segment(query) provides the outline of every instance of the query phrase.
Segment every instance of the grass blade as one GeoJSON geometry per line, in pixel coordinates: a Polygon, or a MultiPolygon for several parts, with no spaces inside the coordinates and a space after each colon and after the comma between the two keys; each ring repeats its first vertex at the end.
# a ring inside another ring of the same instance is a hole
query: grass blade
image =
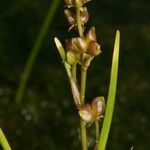
{"type": "Polygon", "coordinates": [[[112,61],[111,73],[109,89],[107,104],[105,114],[104,120],[101,133],[98,145],[98,150],[105,150],[106,146],[109,133],[112,119],[114,109],[115,99],[117,83],[118,69],[119,59],[119,55],[120,39],[120,32],[121,31],[117,30],[116,35],[114,47],[114,49],[112,61]]]}
{"type": "Polygon", "coordinates": [[[4,150],[11,150],[11,148],[2,130],[1,129],[0,127],[0,142],[4,150]]]}
{"type": "Polygon", "coordinates": [[[20,103],[22,99],[27,83],[32,69],[33,65],[38,54],[44,38],[48,30],[50,25],[52,22],[53,18],[61,0],[53,0],[53,1],[50,5],[49,9],[42,26],[40,31],[36,39],[28,59],[24,69],[23,72],[22,77],[17,90],[15,100],[18,103],[20,103]]]}

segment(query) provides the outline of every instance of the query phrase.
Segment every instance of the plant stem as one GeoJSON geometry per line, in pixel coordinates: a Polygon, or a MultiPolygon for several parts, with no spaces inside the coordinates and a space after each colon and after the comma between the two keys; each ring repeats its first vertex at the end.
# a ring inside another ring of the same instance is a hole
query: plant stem
{"type": "Polygon", "coordinates": [[[87,141],[87,135],[86,130],[86,126],[85,121],[84,123],[82,119],[80,119],[80,125],[81,135],[82,149],[83,150],[88,150],[87,141]]]}
{"type": "MultiPolygon", "coordinates": [[[[81,85],[80,90],[80,96],[81,104],[85,104],[85,96],[86,82],[87,70],[83,69],[81,65],[81,83],[80,87],[81,85]]],[[[87,143],[87,139],[86,126],[85,122],[82,120],[80,120],[81,135],[82,145],[82,150],[87,150],[88,148],[87,143]]]]}
{"type": "Polygon", "coordinates": [[[23,71],[21,80],[18,87],[15,98],[15,101],[18,103],[20,103],[22,99],[27,83],[28,82],[31,71],[36,58],[38,54],[44,38],[47,33],[48,30],[50,25],[52,22],[53,18],[61,0],[53,0],[52,5],[51,3],[47,14],[45,18],[44,22],[38,35],[36,39],[28,59],[23,71]]]}
{"type": "Polygon", "coordinates": [[[76,74],[77,70],[77,63],[76,63],[72,65],[72,76],[75,82],[77,82],[76,74]]]}
{"type": "MultiPolygon", "coordinates": [[[[80,90],[80,98],[81,104],[84,104],[85,102],[85,93],[86,83],[87,69],[84,69],[81,65],[81,75],[80,90]]],[[[82,146],[82,150],[86,150],[88,149],[87,140],[86,125],[84,121],[80,119],[80,123],[81,137],[82,146]]],[[[80,12],[79,8],[76,7],[76,12],[77,24],[79,35],[82,39],[84,37],[83,30],[81,23],[81,19],[80,12]]]]}
{"type": "Polygon", "coordinates": [[[85,104],[85,94],[86,84],[87,70],[82,68],[82,65],[81,68],[81,82],[79,83],[81,83],[80,87],[81,85],[80,90],[80,94],[81,104],[85,104]]]}
{"type": "Polygon", "coordinates": [[[0,142],[4,150],[11,150],[11,148],[2,130],[1,129],[0,127],[0,142]]]}
{"type": "Polygon", "coordinates": [[[83,33],[83,29],[81,23],[80,11],[79,8],[76,8],[76,11],[77,23],[78,30],[80,37],[84,37],[83,33]]]}
{"type": "Polygon", "coordinates": [[[96,145],[99,139],[99,120],[97,120],[95,121],[95,125],[96,137],[96,145]]]}

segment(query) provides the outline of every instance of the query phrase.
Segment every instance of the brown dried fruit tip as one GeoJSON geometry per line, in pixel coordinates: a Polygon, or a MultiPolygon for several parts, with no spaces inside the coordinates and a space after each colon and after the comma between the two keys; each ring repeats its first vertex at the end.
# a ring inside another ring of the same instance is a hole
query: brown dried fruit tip
{"type": "MultiPolygon", "coordinates": [[[[77,26],[76,17],[76,15],[72,13],[71,12],[70,10],[66,9],[65,8],[64,12],[68,21],[71,26],[70,29],[71,29],[75,26],[77,26]]],[[[84,7],[80,10],[81,14],[81,24],[84,28],[85,23],[86,24],[89,19],[89,15],[86,7],[84,7]]]]}
{"type": "Polygon", "coordinates": [[[88,11],[86,7],[82,7],[84,8],[80,9],[81,15],[81,23],[82,25],[86,24],[89,19],[89,15],[88,11]]]}
{"type": "Polygon", "coordinates": [[[97,41],[96,33],[95,28],[96,27],[91,27],[90,29],[85,36],[85,39],[87,43],[88,43],[92,41],[97,41]]]}
{"type": "Polygon", "coordinates": [[[92,100],[92,105],[91,103],[92,107],[92,110],[94,110],[96,114],[101,115],[102,115],[103,111],[104,113],[105,107],[105,100],[103,96],[98,96],[100,97],[97,97],[92,100]]]}
{"type": "Polygon", "coordinates": [[[66,40],[66,48],[68,52],[70,50],[78,53],[85,53],[87,49],[87,43],[86,45],[85,40],[79,37],[75,37],[77,38],[73,38],[70,40],[71,39],[66,40]]]}
{"type": "Polygon", "coordinates": [[[81,54],[82,53],[86,53],[91,56],[94,57],[100,54],[101,53],[100,46],[97,42],[96,34],[95,31],[95,27],[91,27],[91,28],[86,35],[85,38],[76,37],[71,39],[72,40],[66,40],[66,48],[68,52],[70,50],[81,54]]]}
{"type": "Polygon", "coordinates": [[[105,102],[104,97],[98,97],[94,98],[91,104],[90,106],[90,104],[86,104],[86,105],[80,107],[79,110],[79,114],[83,121],[88,122],[86,123],[91,123],[97,120],[98,120],[103,117],[102,113],[104,112],[105,106],[105,102]]]}
{"type": "Polygon", "coordinates": [[[92,56],[96,56],[100,54],[101,53],[100,48],[100,46],[97,42],[93,41],[91,42],[90,42],[87,50],[87,54],[91,55],[92,56]]]}
{"type": "Polygon", "coordinates": [[[86,44],[87,43],[88,43],[87,54],[88,54],[95,57],[96,56],[100,54],[101,53],[100,46],[97,42],[96,32],[95,31],[95,27],[91,27],[91,28],[87,33],[85,37],[86,44]]]}
{"type": "Polygon", "coordinates": [[[91,0],[65,0],[67,6],[70,7],[75,7],[80,8],[86,3],[90,1],[91,0]]]}

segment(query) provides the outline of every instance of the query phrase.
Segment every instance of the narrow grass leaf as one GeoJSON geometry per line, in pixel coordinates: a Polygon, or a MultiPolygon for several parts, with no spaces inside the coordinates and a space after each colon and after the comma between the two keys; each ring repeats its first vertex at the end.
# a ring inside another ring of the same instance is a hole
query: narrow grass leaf
{"type": "Polygon", "coordinates": [[[57,48],[61,57],[62,61],[65,61],[66,60],[66,56],[65,51],[61,43],[58,38],[55,37],[54,40],[57,48]]]}
{"type": "Polygon", "coordinates": [[[11,150],[11,148],[3,132],[1,128],[0,129],[0,142],[4,150],[11,150]]]}
{"type": "Polygon", "coordinates": [[[115,99],[117,83],[118,69],[119,59],[119,55],[120,39],[120,32],[121,31],[117,30],[116,35],[114,47],[114,49],[112,61],[111,74],[110,78],[110,82],[108,96],[106,108],[105,115],[102,128],[100,137],[98,145],[98,150],[105,150],[106,146],[109,133],[112,119],[114,109],[115,99]]]}
{"type": "Polygon", "coordinates": [[[26,64],[23,71],[20,83],[19,84],[18,88],[16,92],[15,101],[18,103],[20,103],[22,99],[27,83],[29,79],[30,75],[31,72],[35,61],[39,53],[39,51],[42,45],[44,38],[48,32],[47,32],[49,28],[49,27],[51,24],[55,14],[61,1],[62,0],[53,0],[51,4],[50,5],[49,9],[42,26],[39,33],[38,34],[36,39],[34,43],[30,53],[26,64]]]}

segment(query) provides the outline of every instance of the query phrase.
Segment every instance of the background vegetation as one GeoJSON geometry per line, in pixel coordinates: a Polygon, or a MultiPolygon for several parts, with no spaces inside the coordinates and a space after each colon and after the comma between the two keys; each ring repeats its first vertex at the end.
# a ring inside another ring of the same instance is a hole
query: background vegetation
{"type": "MultiPolygon", "coordinates": [[[[7,137],[9,142],[14,150],[44,150],[48,149],[53,150],[80,149],[78,131],[79,125],[77,119],[76,111],[72,103],[71,93],[65,71],[61,63],[60,58],[53,41],[53,37],[56,36],[62,40],[74,33],[73,30],[68,34],[68,25],[63,14],[64,5],[63,1],[61,3],[51,26],[50,26],[37,59],[35,63],[21,104],[17,104],[14,99],[16,91],[20,81],[21,74],[39,30],[48,10],[51,1],[41,0],[6,0],[0,2],[0,124],[7,137]]],[[[129,150],[133,144],[136,150],[149,150],[150,128],[150,111],[149,107],[150,75],[149,65],[150,55],[149,49],[150,37],[149,7],[150,2],[147,0],[140,1],[140,0],[131,1],[127,0],[93,0],[87,5],[90,12],[90,19],[88,26],[95,25],[98,35],[98,40],[101,44],[103,53],[95,59],[89,69],[86,101],[89,101],[98,94],[107,97],[113,46],[116,28],[121,31],[121,42],[120,61],[118,87],[115,111],[107,148],[109,150],[129,150]]],[[[89,143],[91,148],[94,141],[94,132],[91,125],[90,138],[89,143]]]]}

